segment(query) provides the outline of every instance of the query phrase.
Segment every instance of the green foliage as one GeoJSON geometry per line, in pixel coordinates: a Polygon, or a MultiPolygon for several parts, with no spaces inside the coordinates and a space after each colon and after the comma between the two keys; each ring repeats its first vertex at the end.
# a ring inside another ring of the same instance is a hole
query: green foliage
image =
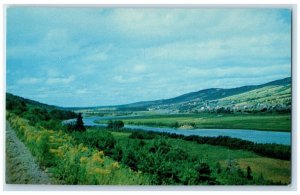
{"type": "Polygon", "coordinates": [[[222,168],[220,163],[218,162],[217,161],[215,168],[218,174],[220,174],[222,172],[222,168]]]}
{"type": "Polygon", "coordinates": [[[280,159],[285,160],[290,160],[291,156],[291,147],[286,145],[274,144],[262,144],[244,140],[236,138],[232,138],[227,136],[209,137],[204,137],[193,135],[189,136],[185,136],[176,134],[161,133],[157,133],[157,134],[166,136],[172,138],[180,138],[187,141],[192,141],[196,142],[200,144],[205,144],[222,146],[226,147],[230,149],[241,149],[256,152],[254,153],[260,154],[264,156],[280,159]]]}
{"type": "MultiPolygon", "coordinates": [[[[73,138],[66,134],[60,131],[58,132],[41,128],[37,128],[29,125],[27,121],[14,115],[15,114],[8,113],[7,118],[12,128],[16,130],[16,133],[37,159],[41,166],[49,170],[53,178],[55,178],[57,183],[66,184],[96,184],[94,185],[103,184],[148,184],[147,178],[137,173],[133,173],[130,169],[120,166],[118,162],[116,162],[105,156],[103,151],[96,149],[87,147],[82,144],[77,145],[73,138]]],[[[84,133],[76,132],[80,134],[84,133]]]]}
{"type": "Polygon", "coordinates": [[[18,115],[20,115],[27,111],[28,109],[27,105],[26,105],[25,101],[21,100],[18,99],[13,97],[14,96],[7,95],[6,100],[6,109],[9,110],[18,115]]]}
{"type": "Polygon", "coordinates": [[[122,160],[123,156],[123,152],[122,147],[118,144],[117,143],[113,149],[112,149],[111,153],[111,157],[115,160],[119,162],[122,160]]]}
{"type": "Polygon", "coordinates": [[[207,163],[200,163],[195,166],[195,169],[198,173],[197,181],[200,183],[206,183],[210,185],[214,185],[217,184],[216,179],[211,176],[212,171],[207,163]]]}
{"type": "Polygon", "coordinates": [[[140,141],[135,139],[131,141],[126,145],[123,145],[123,157],[121,162],[125,165],[130,167],[131,169],[149,174],[151,184],[158,185],[182,184],[189,185],[207,184],[211,184],[215,183],[215,179],[211,175],[211,171],[207,172],[203,169],[198,170],[195,165],[196,159],[191,156],[179,147],[174,147],[169,144],[167,140],[155,138],[147,143],[143,141],[140,141]]]}
{"type": "Polygon", "coordinates": [[[112,129],[119,129],[124,127],[124,125],[123,121],[117,120],[115,121],[109,120],[107,126],[107,128],[112,129]]]}
{"type": "Polygon", "coordinates": [[[97,148],[98,150],[102,150],[106,153],[105,154],[111,155],[113,152],[114,147],[116,143],[116,141],[109,131],[93,131],[91,132],[73,132],[71,135],[75,140],[78,144],[82,143],[87,146],[93,148],[97,148]]]}
{"type": "Polygon", "coordinates": [[[58,130],[62,128],[60,120],[64,120],[72,118],[74,118],[77,116],[74,112],[70,111],[57,109],[56,107],[44,104],[23,98],[7,93],[6,96],[6,107],[7,111],[8,111],[24,118],[28,120],[30,125],[35,126],[41,126],[45,128],[49,128],[50,126],[50,129],[58,130]]]}
{"type": "Polygon", "coordinates": [[[152,132],[148,133],[144,131],[135,131],[131,133],[129,137],[129,138],[136,139],[154,139],[156,136],[156,134],[152,132]]]}

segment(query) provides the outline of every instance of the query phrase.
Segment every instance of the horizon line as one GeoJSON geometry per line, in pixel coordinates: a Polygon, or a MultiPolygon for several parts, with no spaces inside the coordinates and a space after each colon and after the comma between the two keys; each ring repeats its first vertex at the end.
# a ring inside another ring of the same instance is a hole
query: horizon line
{"type": "Polygon", "coordinates": [[[7,93],[26,99],[38,102],[39,103],[45,104],[49,106],[52,106],[64,109],[72,109],[85,108],[108,107],[112,107],[123,106],[137,103],[148,102],[154,101],[165,100],[176,98],[184,95],[198,92],[211,89],[235,89],[243,87],[252,86],[258,86],[270,83],[276,81],[282,80],[290,78],[292,79],[292,76],[288,76],[290,77],[285,77],[281,79],[278,79],[260,84],[254,85],[246,85],[237,87],[227,88],[209,88],[201,89],[197,91],[193,91],[189,92],[173,97],[162,99],[147,100],[143,100],[135,102],[127,103],[123,104],[111,105],[107,105],[89,106],[67,106],[69,107],[55,105],[42,102],[32,99],[22,96],[13,94],[13,93],[6,91],[5,94],[5,98],[7,93]]]}

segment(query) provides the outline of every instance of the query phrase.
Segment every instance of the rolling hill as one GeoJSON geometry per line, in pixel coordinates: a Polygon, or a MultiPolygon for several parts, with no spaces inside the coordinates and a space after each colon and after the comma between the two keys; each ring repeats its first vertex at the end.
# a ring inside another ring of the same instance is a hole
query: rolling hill
{"type": "Polygon", "coordinates": [[[125,105],[115,106],[119,110],[127,110],[141,108],[145,108],[149,110],[170,110],[183,112],[200,111],[206,111],[215,110],[220,108],[234,110],[245,110],[280,109],[290,109],[291,103],[291,77],[286,78],[259,85],[244,86],[240,87],[227,89],[217,88],[211,88],[185,94],[174,98],[151,101],[144,101],[125,105]]]}
{"type": "Polygon", "coordinates": [[[34,107],[35,106],[41,107],[50,110],[73,110],[77,111],[86,110],[94,111],[99,110],[137,111],[154,110],[166,110],[172,112],[193,112],[216,111],[267,111],[274,110],[286,112],[290,112],[291,108],[291,76],[283,79],[277,80],[259,85],[253,85],[227,89],[219,88],[211,88],[185,94],[173,98],[150,101],[143,101],[124,105],[108,106],[87,107],[83,108],[79,107],[67,108],[59,107],[45,104],[32,100],[13,95],[9,93],[6,93],[7,103],[7,108],[12,104],[23,102],[34,107]]]}

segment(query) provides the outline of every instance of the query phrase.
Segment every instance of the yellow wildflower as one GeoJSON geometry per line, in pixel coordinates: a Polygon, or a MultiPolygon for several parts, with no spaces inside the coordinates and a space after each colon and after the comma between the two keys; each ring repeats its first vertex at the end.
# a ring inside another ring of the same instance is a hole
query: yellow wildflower
{"type": "Polygon", "coordinates": [[[87,157],[81,157],[80,160],[81,163],[86,163],[88,159],[87,157]]]}
{"type": "Polygon", "coordinates": [[[104,151],[98,151],[98,155],[100,156],[104,156],[104,151]]]}
{"type": "Polygon", "coordinates": [[[88,150],[88,148],[86,147],[84,147],[80,150],[83,152],[89,151],[88,150]]]}
{"type": "Polygon", "coordinates": [[[117,169],[120,167],[118,162],[114,162],[113,164],[112,162],[112,168],[117,169]]]}
{"type": "Polygon", "coordinates": [[[100,174],[104,175],[102,174],[110,174],[110,171],[106,169],[102,169],[97,167],[97,168],[94,169],[94,173],[100,174]]]}

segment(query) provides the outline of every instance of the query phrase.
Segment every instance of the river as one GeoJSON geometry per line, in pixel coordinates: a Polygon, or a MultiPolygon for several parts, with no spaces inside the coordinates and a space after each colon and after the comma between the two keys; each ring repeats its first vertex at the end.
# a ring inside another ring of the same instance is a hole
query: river
{"type": "MultiPolygon", "coordinates": [[[[186,135],[186,136],[193,135],[213,137],[222,136],[227,136],[237,138],[254,142],[259,143],[274,143],[286,145],[291,145],[291,132],[265,131],[255,130],[233,129],[181,129],[177,129],[166,127],[158,127],[130,125],[125,125],[125,128],[134,129],[139,129],[147,131],[151,131],[171,133],[186,135]]],[[[115,116],[111,117],[84,117],[83,119],[84,125],[89,126],[107,126],[102,124],[98,124],[93,121],[98,120],[104,120],[115,119],[130,118],[130,116],[115,116]]]]}

